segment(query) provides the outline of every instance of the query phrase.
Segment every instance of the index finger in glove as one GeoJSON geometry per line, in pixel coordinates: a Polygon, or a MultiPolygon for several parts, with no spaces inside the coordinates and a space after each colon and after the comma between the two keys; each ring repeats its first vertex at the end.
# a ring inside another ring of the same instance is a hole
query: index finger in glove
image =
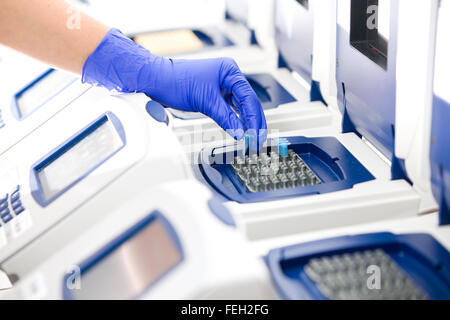
{"type": "Polygon", "coordinates": [[[227,74],[223,82],[223,88],[232,93],[232,99],[237,108],[244,125],[245,129],[250,135],[255,137],[257,139],[252,139],[254,143],[253,149],[257,149],[257,145],[262,145],[266,138],[267,134],[267,126],[265,117],[262,106],[258,99],[256,94],[245,77],[236,66],[237,70],[233,70],[227,74]]]}

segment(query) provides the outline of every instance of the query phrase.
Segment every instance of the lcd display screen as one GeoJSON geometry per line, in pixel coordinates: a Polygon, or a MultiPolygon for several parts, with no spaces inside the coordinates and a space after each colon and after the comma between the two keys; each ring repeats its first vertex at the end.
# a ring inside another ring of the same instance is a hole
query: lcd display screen
{"type": "Polygon", "coordinates": [[[193,31],[189,30],[175,30],[173,31],[169,31],[154,33],[142,34],[134,37],[134,41],[145,48],[151,51],[152,53],[160,55],[173,54],[201,50],[205,44],[197,37],[193,31]]]}
{"type": "Polygon", "coordinates": [[[122,147],[124,143],[114,125],[106,115],[73,139],[67,143],[56,152],[48,157],[46,160],[35,169],[41,192],[45,201],[48,201],[76,182],[112,155],[122,147]]]}
{"type": "Polygon", "coordinates": [[[16,100],[19,116],[20,118],[24,118],[46,103],[77,79],[75,76],[65,72],[57,70],[51,70],[50,72],[17,96],[16,100]]]}
{"type": "Polygon", "coordinates": [[[76,299],[128,299],[137,297],[141,294],[153,283],[169,270],[180,262],[182,258],[181,253],[176,245],[172,240],[163,224],[159,219],[156,219],[134,235],[122,243],[96,263],[84,272],[81,275],[80,289],[72,290],[73,297],[76,299]]]}

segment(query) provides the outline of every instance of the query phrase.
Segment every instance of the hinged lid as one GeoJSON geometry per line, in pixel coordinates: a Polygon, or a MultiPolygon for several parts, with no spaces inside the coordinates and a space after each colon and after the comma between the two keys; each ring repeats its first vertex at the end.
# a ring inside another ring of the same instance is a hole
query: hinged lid
{"type": "Polygon", "coordinates": [[[436,32],[438,9],[438,0],[423,1],[419,0],[411,0],[407,2],[399,2],[396,78],[395,133],[395,156],[404,160],[405,168],[409,178],[414,183],[414,189],[421,194],[420,213],[429,212],[437,210],[438,206],[431,193],[430,172],[430,143],[434,66],[434,62],[436,46],[436,32]]]}
{"type": "Polygon", "coordinates": [[[245,25],[249,24],[248,23],[248,19],[249,11],[248,13],[249,5],[249,0],[227,0],[225,1],[226,7],[225,6],[226,12],[226,18],[235,20],[245,25]]]}
{"type": "Polygon", "coordinates": [[[286,67],[297,72],[310,84],[312,78],[313,41],[313,29],[314,25],[312,0],[280,0],[275,2],[275,37],[276,43],[279,53],[279,67],[286,67]]]}
{"type": "MultiPolygon", "coordinates": [[[[364,137],[388,158],[392,161],[393,170],[405,173],[401,162],[394,157],[395,127],[396,77],[397,33],[398,15],[398,0],[342,0],[338,3],[337,18],[337,59],[336,76],[339,107],[343,116],[343,131],[348,133],[352,131],[364,137]]],[[[392,175],[401,178],[403,174],[397,172],[392,175]]]]}
{"type": "Polygon", "coordinates": [[[450,54],[450,46],[448,40],[450,36],[450,1],[446,0],[442,0],[440,5],[438,21],[435,62],[434,91],[432,118],[431,141],[430,153],[431,173],[431,180],[433,193],[440,207],[439,221],[440,225],[446,225],[450,223],[450,153],[448,149],[450,145],[450,62],[449,58],[450,54]]]}

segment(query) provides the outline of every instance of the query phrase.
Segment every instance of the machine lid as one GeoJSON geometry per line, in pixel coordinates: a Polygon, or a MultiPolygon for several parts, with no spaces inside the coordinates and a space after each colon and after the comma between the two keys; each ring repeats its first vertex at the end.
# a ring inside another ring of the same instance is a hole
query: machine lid
{"type": "Polygon", "coordinates": [[[281,0],[276,2],[275,7],[275,37],[276,43],[279,53],[279,66],[288,68],[298,73],[310,84],[312,76],[313,42],[313,29],[314,25],[312,1],[306,0],[281,0]]]}
{"type": "Polygon", "coordinates": [[[226,0],[225,4],[226,14],[226,18],[229,19],[237,21],[245,25],[249,24],[248,23],[249,7],[249,1],[251,0],[226,0]]]}
{"type": "Polygon", "coordinates": [[[336,76],[339,108],[343,116],[343,132],[354,132],[364,137],[393,163],[392,167],[404,172],[403,164],[394,157],[395,134],[396,78],[398,7],[398,2],[393,0],[372,0],[370,1],[344,1],[338,3],[337,18],[337,42],[336,53],[337,57],[336,76]]]}
{"type": "Polygon", "coordinates": [[[450,3],[446,2],[441,2],[441,6],[439,12],[436,45],[435,63],[434,88],[432,118],[430,155],[431,173],[431,181],[433,194],[439,205],[439,221],[440,225],[445,225],[450,224],[450,153],[447,148],[450,146],[450,129],[449,125],[450,115],[450,91],[448,85],[450,81],[450,61],[448,58],[450,54],[450,47],[448,44],[448,38],[450,35],[450,3]]]}

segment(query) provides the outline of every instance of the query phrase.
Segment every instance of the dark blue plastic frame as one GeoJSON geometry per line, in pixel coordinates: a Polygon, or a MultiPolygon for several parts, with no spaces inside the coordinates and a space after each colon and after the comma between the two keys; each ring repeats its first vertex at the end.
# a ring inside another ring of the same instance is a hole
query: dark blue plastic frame
{"type": "MultiPolygon", "coordinates": [[[[96,266],[98,262],[99,262],[123,244],[132,238],[155,221],[161,222],[165,229],[169,237],[177,249],[180,256],[180,258],[178,262],[172,266],[158,278],[147,286],[147,288],[143,291],[146,292],[175,268],[184,260],[184,253],[181,242],[174,228],[169,221],[160,211],[155,210],[146,217],[104,246],[94,254],[85,260],[79,265],[80,267],[81,276],[92,268],[96,266]]],[[[66,274],[63,279],[63,299],[68,300],[73,300],[74,298],[71,290],[65,286],[71,274],[66,274]]],[[[133,298],[138,299],[140,295],[133,298]]]]}
{"type": "Polygon", "coordinates": [[[119,119],[111,112],[107,112],[90,124],[85,128],[70,138],[54,149],[32,166],[30,172],[30,185],[31,193],[34,199],[40,206],[45,207],[47,206],[82,180],[97,168],[104,163],[122,149],[123,149],[126,144],[126,137],[124,129],[119,119]],[[52,197],[48,199],[45,198],[38,175],[39,171],[49,165],[60,156],[71,149],[75,145],[97,129],[107,121],[110,121],[114,127],[122,141],[122,145],[111,154],[99,163],[94,166],[76,180],[52,197]]]}
{"type": "Polygon", "coordinates": [[[78,78],[74,77],[73,81],[69,83],[58,91],[57,92],[53,92],[51,96],[47,97],[47,99],[42,103],[34,108],[33,111],[26,115],[22,115],[20,109],[18,105],[18,99],[25,93],[30,90],[38,83],[46,78],[50,74],[57,70],[50,68],[18,92],[13,96],[11,107],[12,113],[16,118],[17,120],[21,121],[25,119],[35,112],[50,101],[56,96],[66,89],[68,87],[74,83],[78,78]]]}
{"type": "Polygon", "coordinates": [[[390,233],[375,233],[352,236],[346,236],[315,241],[272,250],[268,254],[265,258],[274,284],[282,299],[325,299],[311,279],[306,275],[304,268],[310,259],[338,254],[353,253],[357,251],[380,249],[384,250],[416,285],[423,289],[431,299],[450,299],[450,254],[436,239],[427,234],[407,234],[397,235],[390,233]]]}
{"type": "Polygon", "coordinates": [[[200,158],[200,164],[197,168],[198,172],[206,181],[214,189],[227,199],[241,203],[247,203],[269,201],[287,198],[327,193],[351,188],[356,184],[373,180],[374,176],[334,137],[321,137],[317,138],[301,137],[288,137],[289,148],[298,154],[318,177],[322,183],[317,185],[254,193],[248,191],[233,171],[230,165],[226,160],[233,158],[242,152],[236,148],[231,151],[225,151],[229,146],[201,150],[200,158]]]}

